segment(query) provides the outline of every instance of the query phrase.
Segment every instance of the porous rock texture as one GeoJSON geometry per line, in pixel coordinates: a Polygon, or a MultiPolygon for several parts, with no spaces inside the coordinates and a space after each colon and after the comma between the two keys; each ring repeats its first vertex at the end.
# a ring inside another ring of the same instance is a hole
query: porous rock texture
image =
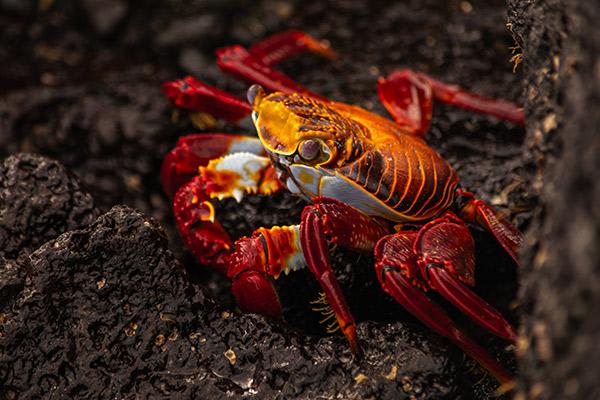
{"type": "Polygon", "coordinates": [[[354,361],[342,337],[311,338],[255,315],[231,313],[217,307],[189,282],[181,265],[167,248],[166,235],[156,221],[128,207],[116,206],[86,228],[66,233],[47,243],[31,255],[32,276],[14,309],[3,321],[4,333],[0,339],[0,398],[45,398],[191,398],[318,398],[455,398],[465,391],[456,385],[458,365],[449,360],[447,347],[433,334],[424,339],[419,332],[399,322],[394,324],[363,323],[359,328],[359,335],[375,339],[374,346],[366,342],[367,357],[360,362],[354,361]]]}
{"type": "Polygon", "coordinates": [[[535,214],[524,255],[520,296],[523,306],[521,336],[518,347],[520,370],[518,399],[600,399],[599,369],[596,360],[600,359],[600,319],[598,312],[600,304],[600,187],[598,180],[600,165],[600,115],[597,111],[600,100],[600,4],[584,0],[570,0],[529,1],[509,0],[509,22],[515,37],[522,49],[526,80],[528,145],[531,163],[536,170],[535,187],[539,194],[540,206],[535,214]]]}
{"type": "Polygon", "coordinates": [[[91,196],[82,186],[77,178],[58,162],[35,154],[20,153],[6,158],[0,166],[0,310],[10,306],[24,285],[28,267],[28,255],[45,242],[56,237],[63,232],[85,226],[92,222],[98,214],[91,196]]]}

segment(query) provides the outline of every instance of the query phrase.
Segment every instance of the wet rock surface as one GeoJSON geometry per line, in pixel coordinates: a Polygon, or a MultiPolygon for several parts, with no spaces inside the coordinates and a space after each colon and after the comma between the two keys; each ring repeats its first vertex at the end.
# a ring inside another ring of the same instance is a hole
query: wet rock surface
{"type": "Polygon", "coordinates": [[[20,153],[5,159],[0,167],[0,308],[4,309],[10,306],[24,285],[28,269],[28,255],[42,244],[64,232],[81,227],[86,226],[94,220],[98,214],[91,196],[82,186],[77,178],[58,162],[35,154],[20,153]]]}
{"type": "Polygon", "coordinates": [[[525,249],[520,298],[523,304],[522,330],[518,348],[520,370],[519,391],[515,399],[586,399],[599,398],[598,369],[593,361],[600,357],[598,346],[600,327],[597,310],[600,305],[599,259],[600,221],[598,178],[600,143],[598,139],[599,118],[596,111],[600,94],[600,65],[598,60],[600,33],[597,22],[600,17],[600,8],[597,3],[582,1],[571,2],[557,0],[537,3],[509,1],[509,15],[515,37],[522,47],[528,85],[526,106],[528,130],[527,145],[530,162],[536,169],[534,188],[540,195],[540,205],[533,218],[528,244],[525,249]]]}
{"type": "MultiPolygon", "coordinates": [[[[398,3],[353,1],[305,4],[299,1],[245,1],[155,2],[153,7],[140,8],[125,0],[91,1],[42,2],[39,10],[0,1],[0,36],[7,45],[0,48],[0,104],[0,155],[5,156],[20,151],[33,151],[55,158],[77,174],[92,194],[99,208],[105,211],[122,202],[158,219],[168,234],[171,248],[188,271],[186,278],[219,304],[234,307],[226,281],[196,264],[182,248],[174,228],[169,202],[162,192],[158,175],[161,159],[180,135],[195,131],[186,115],[174,116],[160,92],[161,82],[188,73],[242,96],[248,86],[219,74],[214,61],[214,47],[237,43],[250,45],[264,36],[286,29],[302,29],[329,40],[340,56],[334,63],[307,55],[283,63],[283,71],[321,94],[386,114],[375,93],[377,77],[406,66],[447,81],[458,83],[480,93],[516,101],[521,93],[519,68],[514,75],[508,62],[514,42],[507,31],[504,2],[412,1],[398,3]],[[107,4],[111,10],[99,15],[107,4]]],[[[415,354],[415,365],[422,361],[428,371],[444,371],[439,381],[435,372],[428,372],[417,398],[489,398],[496,386],[466,356],[433,336],[380,291],[373,272],[372,258],[336,251],[334,266],[357,319],[368,354],[388,354],[398,360],[397,380],[382,379],[379,371],[391,372],[391,365],[378,364],[365,372],[354,364],[318,370],[300,363],[293,375],[280,374],[274,381],[292,381],[296,375],[305,375],[309,390],[339,390],[346,397],[402,398],[399,383],[404,375],[413,376],[410,365],[399,361],[404,354],[415,354]],[[433,347],[442,357],[431,362],[427,352],[411,353],[398,339],[399,332],[410,332],[405,339],[417,350],[433,347]],[[359,385],[354,379],[360,372],[370,378],[359,385]]],[[[526,228],[533,202],[528,189],[534,166],[524,164],[522,153],[523,130],[508,124],[436,103],[429,142],[458,169],[463,186],[507,212],[526,211],[514,218],[520,228],[526,228]]],[[[250,332],[263,338],[280,333],[280,340],[297,340],[302,349],[280,362],[294,362],[297,353],[307,357],[325,346],[343,354],[347,351],[341,336],[326,337],[309,302],[319,295],[315,281],[303,270],[278,282],[288,321],[297,334],[253,316],[238,317],[264,324],[266,335],[254,324],[250,332]]],[[[516,269],[490,236],[474,229],[477,246],[477,291],[516,323],[517,313],[510,305],[516,290],[516,269]]],[[[304,202],[281,193],[271,198],[249,197],[241,204],[223,202],[217,212],[233,237],[251,233],[258,226],[296,223],[304,202]]],[[[513,364],[510,347],[472,326],[466,318],[446,307],[465,329],[510,368],[513,364]]],[[[251,395],[228,384],[211,385],[212,394],[251,395]]],[[[265,386],[257,385],[255,397],[270,398],[265,386]]],[[[251,133],[240,127],[222,126],[225,131],[251,133]]],[[[114,376],[128,380],[128,372],[114,370],[114,376]]],[[[302,393],[284,384],[287,396],[302,393]]],[[[207,372],[203,379],[213,379],[215,375],[207,372]]],[[[260,367],[267,371],[269,359],[260,367]]]]}
{"type": "Polygon", "coordinates": [[[366,344],[367,356],[359,362],[354,361],[343,338],[335,336],[322,338],[309,337],[257,316],[225,311],[206,299],[199,288],[189,283],[182,266],[167,248],[166,235],[157,222],[130,208],[119,206],[105,214],[87,228],[66,233],[44,245],[31,255],[32,276],[13,312],[3,320],[4,333],[0,338],[0,395],[4,398],[59,398],[150,397],[174,396],[178,398],[241,397],[258,395],[262,398],[312,398],[316,396],[352,398],[438,398],[459,396],[456,380],[458,365],[449,360],[452,351],[436,336],[428,334],[423,337],[419,329],[405,323],[383,324],[370,322],[360,325],[359,334],[374,341],[366,344]]]}

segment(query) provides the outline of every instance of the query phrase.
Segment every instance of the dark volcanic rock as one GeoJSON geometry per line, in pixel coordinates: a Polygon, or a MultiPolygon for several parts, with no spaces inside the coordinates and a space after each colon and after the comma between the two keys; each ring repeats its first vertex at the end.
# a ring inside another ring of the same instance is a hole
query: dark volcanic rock
{"type": "Polygon", "coordinates": [[[164,218],[163,214],[156,215],[151,212],[160,208],[164,214],[169,207],[163,195],[158,176],[158,172],[163,155],[172,147],[172,142],[176,137],[174,129],[169,129],[169,110],[158,85],[152,86],[140,82],[148,75],[139,71],[133,74],[138,82],[130,83],[126,73],[100,86],[73,87],[56,89],[28,90],[13,93],[0,101],[0,113],[4,117],[0,122],[0,156],[23,150],[39,153],[57,160],[77,174],[92,194],[98,206],[106,210],[116,204],[125,203],[140,208],[154,217],[164,218]]]}
{"type": "Polygon", "coordinates": [[[56,237],[63,232],[85,226],[92,222],[97,215],[92,197],[82,188],[78,179],[70,173],[59,162],[34,154],[21,153],[7,158],[0,167],[0,255],[8,259],[15,259],[22,253],[28,254],[45,242],[56,237]]]}
{"type": "Polygon", "coordinates": [[[397,323],[385,325],[367,323],[359,325],[359,334],[370,339],[365,345],[368,355],[360,362],[353,361],[344,338],[339,335],[321,338],[303,336],[258,316],[225,312],[204,298],[200,290],[189,284],[182,267],[166,247],[166,236],[156,222],[129,208],[120,206],[114,208],[87,228],[66,233],[38,249],[31,257],[33,276],[18,302],[13,315],[7,315],[0,343],[0,398],[91,398],[124,397],[155,398],[168,396],[180,398],[240,397],[273,398],[314,398],[318,396],[352,398],[457,398],[458,366],[449,360],[447,347],[434,335],[423,335],[410,324],[397,323]]]}
{"type": "Polygon", "coordinates": [[[28,267],[28,255],[42,244],[66,231],[85,226],[92,222],[98,214],[92,198],[82,187],[78,179],[67,171],[60,163],[35,154],[20,153],[6,158],[0,168],[0,309],[9,306],[23,287],[28,267]]]}
{"type": "Polygon", "coordinates": [[[595,360],[600,359],[600,319],[597,312],[600,307],[600,193],[598,181],[600,166],[600,119],[597,109],[600,99],[600,29],[598,25],[600,6],[597,2],[556,0],[541,2],[511,1],[509,5],[512,30],[522,48],[526,68],[528,143],[533,164],[536,168],[536,187],[540,196],[540,205],[532,223],[532,229],[524,255],[521,297],[523,305],[523,321],[519,343],[520,365],[520,390],[515,399],[600,399],[599,371],[595,360]]]}

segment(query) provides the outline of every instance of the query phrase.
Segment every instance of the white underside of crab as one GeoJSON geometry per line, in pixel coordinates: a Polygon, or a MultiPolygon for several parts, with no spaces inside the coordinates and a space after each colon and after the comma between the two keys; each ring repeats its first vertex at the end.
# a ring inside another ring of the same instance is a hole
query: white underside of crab
{"type": "Polygon", "coordinates": [[[381,217],[393,221],[400,222],[404,222],[410,219],[387,206],[371,194],[339,175],[323,168],[298,164],[289,165],[289,171],[291,175],[286,182],[286,186],[290,192],[303,196],[309,200],[316,197],[326,197],[336,199],[368,215],[381,217]]]}

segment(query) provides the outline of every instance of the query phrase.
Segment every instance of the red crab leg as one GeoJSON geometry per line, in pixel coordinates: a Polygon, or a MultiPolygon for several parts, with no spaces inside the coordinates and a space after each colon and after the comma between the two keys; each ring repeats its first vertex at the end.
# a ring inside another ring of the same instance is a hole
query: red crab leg
{"type": "MultiPolygon", "coordinates": [[[[271,36],[257,43],[248,51],[240,46],[231,46],[217,51],[218,63],[222,69],[244,79],[261,84],[274,91],[299,92],[316,96],[283,74],[273,69],[272,66],[290,57],[309,51],[331,59],[336,57],[335,53],[326,42],[320,41],[301,31],[290,31],[271,36]]],[[[204,83],[191,76],[185,78],[167,82],[163,84],[163,89],[168,99],[177,107],[196,113],[201,112],[232,123],[237,123],[250,114],[252,110],[248,103],[237,97],[215,87],[204,83]]]]}
{"type": "Polygon", "coordinates": [[[315,198],[312,205],[307,206],[303,211],[300,232],[300,238],[303,252],[308,267],[317,280],[334,312],[340,327],[349,342],[352,352],[356,355],[360,354],[360,349],[356,335],[356,328],[355,323],[330,264],[328,253],[328,245],[327,238],[343,247],[357,251],[370,252],[379,238],[388,233],[388,229],[371,218],[349,206],[336,200],[324,198],[315,198]]]}
{"type": "Polygon", "coordinates": [[[415,263],[416,257],[411,248],[411,243],[415,237],[414,232],[400,232],[384,237],[377,244],[375,250],[377,275],[383,290],[391,296],[407,310],[422,322],[442,336],[446,337],[468,354],[493,375],[502,383],[509,383],[514,378],[502,366],[479,345],[459,330],[453,320],[444,312],[442,308],[430,300],[419,287],[424,288],[424,282],[416,275],[417,267],[415,263]]]}
{"type": "Polygon", "coordinates": [[[258,139],[241,135],[213,133],[204,133],[200,134],[193,134],[182,137],[178,140],[176,147],[166,155],[161,167],[161,180],[166,193],[172,197],[179,187],[197,175],[199,166],[206,166],[210,160],[224,156],[236,152],[248,152],[259,155],[265,156],[266,154],[262,145],[258,139]]]}
{"type": "Polygon", "coordinates": [[[477,224],[491,232],[517,264],[519,264],[518,257],[518,251],[523,243],[523,237],[521,233],[511,222],[482,200],[475,199],[472,193],[462,190],[458,190],[457,194],[464,205],[460,208],[459,216],[463,219],[468,222],[477,224]]]}
{"type": "Polygon", "coordinates": [[[378,82],[378,92],[381,100],[385,107],[399,124],[410,127],[418,136],[425,136],[431,121],[432,99],[472,111],[489,115],[521,125],[524,125],[524,114],[522,108],[510,102],[494,99],[469,92],[456,85],[447,84],[421,73],[416,72],[406,69],[393,72],[386,78],[380,78],[378,82]]]}
{"type": "Polygon", "coordinates": [[[247,81],[258,84],[272,91],[277,91],[287,93],[299,93],[324,100],[326,99],[312,92],[300,85],[286,75],[266,65],[241,46],[236,45],[223,48],[217,50],[218,66],[225,72],[247,81]]]}
{"type": "Polygon", "coordinates": [[[477,323],[494,334],[509,341],[515,341],[517,336],[514,329],[499,312],[469,289],[464,283],[473,286],[475,262],[474,257],[474,241],[468,229],[462,221],[455,217],[436,219],[425,225],[420,231],[414,245],[414,252],[419,255],[418,264],[421,270],[422,275],[427,281],[430,287],[439,293],[477,323]]]}
{"type": "Polygon", "coordinates": [[[266,66],[272,66],[277,64],[284,60],[307,51],[315,53],[329,59],[334,59],[337,57],[336,53],[332,50],[327,42],[318,40],[304,32],[300,31],[288,31],[273,35],[259,42],[251,47],[249,52],[266,66]]]}
{"type": "Polygon", "coordinates": [[[167,97],[176,107],[185,109],[194,113],[201,112],[206,113],[217,118],[225,120],[231,123],[237,123],[250,114],[252,110],[250,105],[245,101],[237,97],[215,87],[206,84],[198,80],[191,76],[186,76],[185,78],[163,83],[163,90],[167,97]]]}
{"type": "Polygon", "coordinates": [[[393,73],[387,78],[380,77],[377,86],[378,94],[382,103],[398,124],[408,127],[419,136],[424,137],[428,131],[431,120],[432,112],[432,87],[417,77],[419,76],[409,70],[401,70],[393,73]]]}
{"type": "Polygon", "coordinates": [[[507,383],[513,380],[512,375],[505,369],[479,345],[459,330],[455,324],[438,305],[429,300],[425,294],[414,286],[405,278],[401,275],[397,268],[378,264],[377,273],[384,291],[398,301],[403,307],[426,325],[441,335],[449,339],[468,354],[493,375],[502,383],[507,383]]]}
{"type": "Polygon", "coordinates": [[[430,286],[481,326],[485,328],[494,334],[508,341],[515,342],[517,338],[517,334],[515,330],[504,318],[499,312],[469,289],[447,270],[434,264],[428,264],[426,271],[430,286]]]}

